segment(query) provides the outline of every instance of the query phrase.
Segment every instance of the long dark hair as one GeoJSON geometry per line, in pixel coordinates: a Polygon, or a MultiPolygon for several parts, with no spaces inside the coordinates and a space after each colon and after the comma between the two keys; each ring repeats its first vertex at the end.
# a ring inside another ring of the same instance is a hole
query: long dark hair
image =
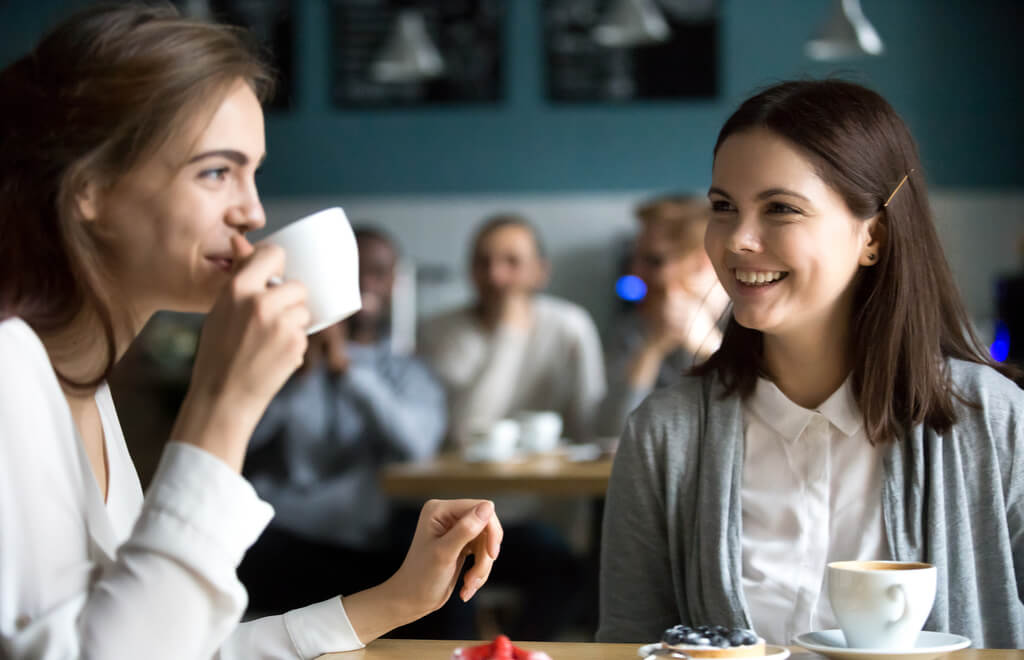
{"type": "Polygon", "coordinates": [[[152,7],[124,4],[92,7],[70,17],[47,35],[33,50],[0,72],[0,319],[18,315],[43,337],[67,327],[83,310],[95,314],[103,325],[109,358],[101,375],[81,383],[58,373],[65,385],[88,389],[108,378],[116,358],[115,333],[124,323],[111,300],[111,288],[95,239],[78,219],[75,199],[87,177],[111,184],[175,135],[180,134],[201,112],[213,112],[237,79],[246,81],[262,101],[271,92],[272,76],[242,33],[233,28],[182,18],[172,6],[152,7]]]}
{"type": "MultiPolygon", "coordinates": [[[[776,84],[745,101],[723,125],[714,148],[715,155],[729,135],[754,129],[767,129],[789,141],[806,155],[823,181],[840,194],[854,216],[866,220],[879,214],[884,233],[877,265],[860,269],[854,287],[852,324],[849,351],[853,358],[852,387],[864,418],[866,433],[872,443],[892,441],[915,425],[923,423],[942,433],[956,421],[954,399],[964,400],[953,388],[944,357],[993,366],[1010,377],[1016,373],[991,361],[974,333],[935,230],[916,144],[904,122],[886,100],[875,92],[852,82],[834,80],[793,81],[776,84]]],[[[742,326],[731,316],[720,349],[693,373],[718,375],[729,394],[751,395],[763,366],[763,333],[742,326]]]]}

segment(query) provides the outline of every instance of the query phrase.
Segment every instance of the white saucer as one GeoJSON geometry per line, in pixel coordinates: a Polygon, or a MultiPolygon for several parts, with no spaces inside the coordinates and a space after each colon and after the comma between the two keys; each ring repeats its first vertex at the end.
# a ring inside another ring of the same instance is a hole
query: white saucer
{"type": "Polygon", "coordinates": [[[842,631],[837,629],[800,634],[794,639],[794,643],[811,651],[835,660],[858,660],[869,658],[880,660],[931,660],[956,650],[970,646],[971,642],[968,638],[954,634],[926,631],[920,632],[915,648],[902,650],[859,648],[848,648],[842,631]]]}
{"type": "MultiPolygon", "coordinates": [[[[770,645],[766,645],[766,655],[753,657],[748,660],[784,660],[789,657],[790,651],[783,647],[770,645]]],[[[650,653],[663,646],[659,643],[654,643],[641,646],[638,650],[638,655],[645,660],[650,657],[656,660],[662,660],[665,656],[650,656],[650,653]]]]}

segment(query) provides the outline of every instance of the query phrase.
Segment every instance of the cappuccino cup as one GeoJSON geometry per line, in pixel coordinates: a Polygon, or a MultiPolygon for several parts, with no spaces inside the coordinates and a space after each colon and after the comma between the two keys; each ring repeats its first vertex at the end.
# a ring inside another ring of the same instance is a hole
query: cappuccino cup
{"type": "Polygon", "coordinates": [[[296,220],[265,238],[263,242],[277,245],[285,250],[286,258],[283,280],[296,280],[302,283],[308,291],[307,304],[312,318],[306,334],[313,334],[350,316],[362,308],[359,281],[358,249],[354,234],[344,211],[339,207],[332,207],[296,220]]]}
{"type": "Polygon", "coordinates": [[[828,592],[831,605],[849,648],[903,650],[914,648],[919,634],[932,608],[936,590],[936,567],[926,563],[889,561],[842,561],[829,563],[827,567],[828,592]]]}

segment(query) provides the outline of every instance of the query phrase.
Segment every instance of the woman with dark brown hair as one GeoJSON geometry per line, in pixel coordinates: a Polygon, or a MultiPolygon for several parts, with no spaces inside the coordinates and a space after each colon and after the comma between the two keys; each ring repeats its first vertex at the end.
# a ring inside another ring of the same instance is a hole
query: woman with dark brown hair
{"type": "Polygon", "coordinates": [[[886,559],[929,562],[939,569],[938,591],[925,629],[966,635],[977,647],[1024,647],[1024,488],[1024,393],[989,359],[974,336],[935,232],[916,146],[901,118],[881,96],[854,83],[832,80],[781,83],[749,99],[726,121],[715,146],[710,192],[712,215],[704,245],[733,304],[720,349],[678,385],[655,393],[633,414],[622,437],[608,493],[603,539],[600,640],[650,641],[676,623],[753,628],[770,643],[787,644],[802,632],[838,627],[823,588],[827,562],[843,559],[886,559]]]}
{"type": "Polygon", "coordinates": [[[268,286],[283,271],[284,253],[273,246],[249,244],[244,234],[266,223],[253,178],[265,151],[261,102],[269,87],[270,75],[233,29],[180,18],[173,10],[122,5],[88,10],[65,21],[25,57],[0,72],[0,423],[0,658],[312,658],[326,652],[350,650],[440,607],[453,592],[466,556],[476,557],[459,593],[465,601],[486,581],[502,536],[492,502],[461,500],[425,504],[406,560],[390,579],[374,588],[238,626],[247,598],[234,573],[239,560],[274,514],[239,474],[250,435],[272,396],[303,360],[309,318],[304,287],[294,282],[268,286]],[[190,387],[148,495],[144,498],[105,383],[112,367],[154,312],[164,309],[207,313],[190,387]]]}

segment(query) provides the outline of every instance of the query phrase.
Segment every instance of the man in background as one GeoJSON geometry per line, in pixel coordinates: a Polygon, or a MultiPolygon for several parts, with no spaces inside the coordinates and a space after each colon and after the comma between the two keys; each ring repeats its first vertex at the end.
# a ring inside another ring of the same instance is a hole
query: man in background
{"type": "MultiPolygon", "coordinates": [[[[549,267],[537,232],[522,216],[503,214],[486,220],[473,241],[469,263],[477,295],[474,303],[424,324],[420,348],[445,385],[449,396],[450,436],[457,448],[465,448],[475,431],[485,433],[498,421],[526,411],[555,411],[562,417],[567,437],[578,442],[592,439],[596,412],[605,392],[604,366],[597,329],[587,312],[573,303],[539,293],[548,281],[549,267]]],[[[495,564],[488,584],[514,588],[522,597],[520,613],[499,622],[513,639],[555,640],[588,613],[587,592],[586,559],[574,556],[561,530],[581,511],[564,508],[569,503],[539,502],[528,496],[494,498],[505,527],[501,557],[495,564]]]]}
{"type": "MultiPolygon", "coordinates": [[[[390,308],[398,255],[395,242],[381,230],[361,227],[355,231],[359,253],[359,272],[362,309],[350,318],[311,337],[305,363],[271,403],[253,435],[244,471],[260,495],[274,506],[276,514],[270,526],[247,554],[238,572],[249,593],[251,613],[276,613],[343,593],[352,593],[385,580],[398,568],[415,524],[415,513],[411,520],[394,521],[389,500],[378,485],[380,468],[391,462],[425,459],[434,455],[442,442],[446,425],[444,389],[418,359],[393,354],[390,344],[390,308]]],[[[472,629],[454,630],[440,625],[420,636],[472,634],[472,629]]]]}
{"type": "Polygon", "coordinates": [[[429,321],[422,330],[421,351],[448,389],[451,436],[456,447],[464,447],[474,431],[485,430],[499,420],[525,410],[552,410],[561,414],[567,437],[579,442],[593,438],[595,415],[605,393],[605,375],[599,335],[587,311],[573,303],[539,293],[548,281],[549,267],[539,235],[524,217],[504,213],[486,220],[474,239],[469,262],[477,299],[470,305],[429,321]]]}

